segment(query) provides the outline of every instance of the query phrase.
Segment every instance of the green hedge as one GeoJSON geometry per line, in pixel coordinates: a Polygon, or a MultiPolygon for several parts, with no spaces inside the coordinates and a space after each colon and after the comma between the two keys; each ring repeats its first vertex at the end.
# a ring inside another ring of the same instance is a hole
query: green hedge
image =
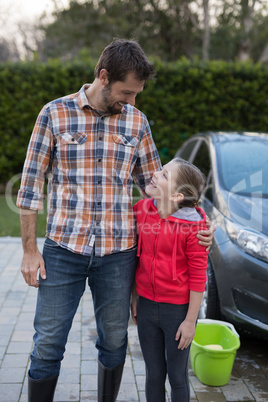
{"type": "MultiPolygon", "coordinates": [[[[208,130],[229,130],[268,131],[268,68],[263,66],[250,63],[202,62],[198,61],[192,62],[184,59],[177,62],[165,64],[158,60],[154,61],[158,79],[154,82],[149,82],[146,89],[138,95],[136,106],[146,114],[150,122],[154,138],[163,163],[173,157],[177,149],[185,139],[197,132],[208,130]]],[[[70,93],[76,92],[86,82],[92,82],[95,62],[91,61],[87,63],[76,61],[70,64],[65,64],[59,61],[52,61],[47,64],[34,62],[0,64],[0,183],[4,184],[14,175],[21,172],[26,152],[27,146],[37,115],[44,104],[51,100],[70,93]]]]}

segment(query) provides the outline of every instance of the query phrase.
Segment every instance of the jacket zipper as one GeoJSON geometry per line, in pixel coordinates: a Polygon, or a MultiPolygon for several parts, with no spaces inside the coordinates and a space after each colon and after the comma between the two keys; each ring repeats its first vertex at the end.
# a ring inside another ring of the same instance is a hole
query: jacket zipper
{"type": "Polygon", "coordinates": [[[154,240],[154,245],[153,249],[154,253],[152,262],[151,275],[151,283],[154,295],[154,300],[155,298],[155,293],[153,277],[154,269],[154,264],[156,253],[156,246],[158,242],[159,232],[160,225],[161,223],[161,218],[158,222],[157,231],[157,233],[154,240]]]}

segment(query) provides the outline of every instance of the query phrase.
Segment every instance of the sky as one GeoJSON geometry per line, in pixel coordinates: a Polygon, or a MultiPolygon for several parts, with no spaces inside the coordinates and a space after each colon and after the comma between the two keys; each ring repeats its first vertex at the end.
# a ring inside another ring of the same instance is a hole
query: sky
{"type": "Polygon", "coordinates": [[[55,9],[55,2],[58,8],[64,8],[69,2],[69,0],[0,0],[0,40],[3,39],[16,44],[16,46],[22,58],[25,56],[24,37],[25,35],[21,31],[26,32],[28,44],[31,46],[32,40],[31,28],[26,28],[32,26],[34,22],[36,22],[43,13],[46,12],[48,19],[54,9],[55,9]]]}
{"type": "MultiPolygon", "coordinates": [[[[11,10],[13,15],[17,17],[31,18],[35,17],[39,15],[46,10],[51,11],[53,8],[53,0],[0,0],[0,8],[4,7],[5,10],[11,10]]],[[[58,6],[63,6],[67,4],[69,0],[57,0],[56,2],[58,6]]]]}
{"type": "MultiPolygon", "coordinates": [[[[6,31],[7,32],[12,32],[13,24],[19,21],[30,22],[34,20],[46,11],[49,13],[54,9],[54,0],[0,0],[0,35],[4,35],[6,31]]],[[[63,7],[67,5],[69,1],[67,0],[56,0],[57,7],[63,7]]]]}

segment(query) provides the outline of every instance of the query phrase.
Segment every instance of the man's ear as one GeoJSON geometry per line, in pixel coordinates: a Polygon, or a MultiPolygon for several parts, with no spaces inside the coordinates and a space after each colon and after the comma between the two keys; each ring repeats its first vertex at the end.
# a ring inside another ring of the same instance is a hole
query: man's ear
{"type": "Polygon", "coordinates": [[[103,86],[107,85],[109,83],[108,74],[107,70],[105,69],[101,69],[99,76],[99,78],[103,86]]]}
{"type": "Polygon", "coordinates": [[[176,193],[172,195],[169,199],[169,200],[174,202],[179,203],[184,199],[184,195],[181,193],[176,193]]]}

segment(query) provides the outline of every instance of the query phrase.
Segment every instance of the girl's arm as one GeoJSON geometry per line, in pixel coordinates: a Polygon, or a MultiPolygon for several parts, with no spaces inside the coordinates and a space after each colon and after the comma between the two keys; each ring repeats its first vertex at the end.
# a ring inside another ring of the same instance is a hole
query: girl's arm
{"type": "Polygon", "coordinates": [[[185,253],[188,259],[189,275],[189,288],[190,292],[188,312],[185,319],[178,328],[175,339],[179,342],[178,349],[184,349],[189,346],[194,338],[196,323],[202,299],[205,288],[207,267],[208,253],[198,242],[195,231],[193,229],[187,239],[185,253]]]}
{"type": "Polygon", "coordinates": [[[196,322],[203,295],[203,292],[198,292],[190,290],[190,295],[189,306],[187,314],[185,320],[181,324],[178,329],[175,339],[179,342],[178,349],[184,349],[188,347],[191,343],[194,338],[195,332],[196,322]]]}

